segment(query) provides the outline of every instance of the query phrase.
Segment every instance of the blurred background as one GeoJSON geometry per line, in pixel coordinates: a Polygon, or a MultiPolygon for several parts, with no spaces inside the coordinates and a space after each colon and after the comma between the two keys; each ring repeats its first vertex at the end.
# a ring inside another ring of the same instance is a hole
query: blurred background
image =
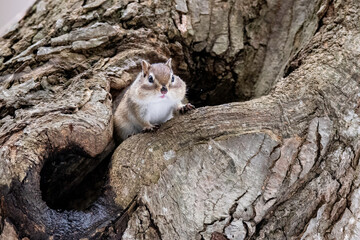
{"type": "Polygon", "coordinates": [[[0,36],[1,36],[5,33],[7,29],[20,20],[24,15],[26,11],[35,1],[36,0],[0,0],[0,36]]]}

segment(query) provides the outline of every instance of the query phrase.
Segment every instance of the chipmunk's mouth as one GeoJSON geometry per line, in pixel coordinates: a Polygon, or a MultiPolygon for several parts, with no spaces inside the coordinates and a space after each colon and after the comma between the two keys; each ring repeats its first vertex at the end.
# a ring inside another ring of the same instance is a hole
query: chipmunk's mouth
{"type": "Polygon", "coordinates": [[[159,97],[161,98],[165,98],[166,96],[167,95],[163,94],[159,97]]]}

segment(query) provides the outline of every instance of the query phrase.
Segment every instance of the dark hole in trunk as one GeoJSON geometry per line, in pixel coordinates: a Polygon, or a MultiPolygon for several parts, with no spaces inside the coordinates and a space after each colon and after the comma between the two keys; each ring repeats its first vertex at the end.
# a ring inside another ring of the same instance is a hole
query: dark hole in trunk
{"type": "Polygon", "coordinates": [[[219,57],[215,57],[204,51],[200,52],[192,52],[187,59],[187,64],[189,68],[188,72],[183,75],[179,74],[187,83],[187,100],[197,107],[219,105],[234,102],[247,101],[252,97],[253,85],[239,88],[237,81],[237,75],[234,70],[234,62],[229,62],[219,57]],[[250,92],[250,94],[243,94],[244,90],[250,92]]]}
{"type": "Polygon", "coordinates": [[[244,101],[237,96],[236,95],[234,87],[235,83],[232,79],[232,77],[227,76],[226,78],[217,76],[210,72],[204,69],[193,70],[197,73],[192,75],[197,79],[191,82],[187,83],[188,86],[187,95],[186,95],[189,102],[193,104],[197,107],[208,106],[213,106],[227,103],[231,102],[244,101]]]}
{"type": "Polygon", "coordinates": [[[112,154],[110,154],[104,158],[98,157],[92,158],[81,149],[75,146],[69,147],[71,148],[51,152],[46,159],[41,172],[40,188],[42,193],[42,197],[49,207],[58,211],[69,210],[74,210],[83,211],[89,208],[98,198],[102,193],[106,181],[108,166],[112,154]]]}

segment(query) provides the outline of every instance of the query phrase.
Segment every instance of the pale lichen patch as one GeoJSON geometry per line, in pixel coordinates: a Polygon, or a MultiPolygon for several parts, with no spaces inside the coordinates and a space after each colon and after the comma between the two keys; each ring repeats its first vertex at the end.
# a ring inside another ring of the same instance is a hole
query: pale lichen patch
{"type": "Polygon", "coordinates": [[[170,151],[164,152],[163,156],[166,161],[170,160],[176,157],[176,153],[172,150],[168,150],[170,151]]]}

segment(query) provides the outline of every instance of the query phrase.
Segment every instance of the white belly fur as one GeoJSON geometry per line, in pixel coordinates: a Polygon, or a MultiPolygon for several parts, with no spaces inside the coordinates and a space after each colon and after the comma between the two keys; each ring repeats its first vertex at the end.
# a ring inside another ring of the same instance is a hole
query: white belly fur
{"type": "Polygon", "coordinates": [[[152,124],[159,124],[163,123],[172,118],[173,114],[173,111],[176,105],[173,101],[165,100],[149,104],[147,107],[146,116],[145,118],[152,124]]]}

